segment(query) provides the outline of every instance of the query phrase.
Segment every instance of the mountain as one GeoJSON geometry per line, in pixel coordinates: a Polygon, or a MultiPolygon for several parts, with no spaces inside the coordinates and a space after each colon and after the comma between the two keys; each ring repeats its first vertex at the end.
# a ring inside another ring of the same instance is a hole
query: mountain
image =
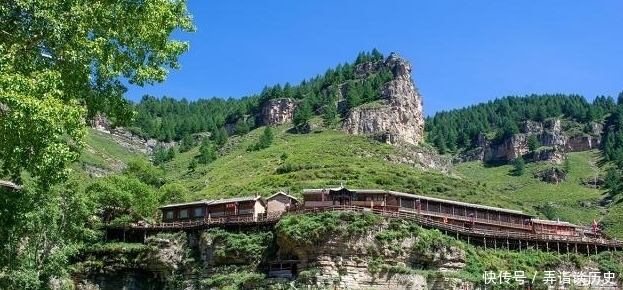
{"type": "MultiPolygon", "coordinates": [[[[558,219],[589,227],[596,220],[608,235],[623,239],[623,206],[616,192],[618,150],[623,117],[614,98],[601,97],[590,103],[580,96],[550,95],[505,98],[449,112],[441,112],[425,120],[422,115],[422,99],[410,75],[411,65],[395,53],[386,57],[376,51],[360,54],[352,64],[346,63],[299,84],[266,86],[259,94],[236,99],[182,100],[146,96],[136,107],[136,121],[123,128],[101,116],[94,120],[86,138],[87,146],[75,166],[72,184],[80,206],[97,208],[100,222],[123,223],[133,220],[158,221],[157,206],[168,203],[259,194],[266,196],[282,190],[298,197],[304,188],[348,187],[386,189],[512,209],[554,220],[558,219]]],[[[479,273],[492,269],[520,269],[541,271],[566,259],[575,261],[562,268],[623,272],[618,255],[608,253],[586,257],[575,254],[570,257],[536,251],[517,253],[480,249],[434,231],[423,230],[416,225],[361,215],[328,215],[303,215],[286,219],[273,229],[217,230],[185,234],[160,233],[146,237],[145,243],[104,242],[94,233],[82,244],[81,253],[72,256],[72,267],[91,286],[109,290],[137,284],[174,288],[194,282],[192,289],[220,288],[235,285],[233,289],[265,287],[263,272],[268,260],[292,252],[308,258],[311,266],[297,274],[300,283],[340,276],[350,288],[372,285],[410,289],[418,285],[436,289],[459,289],[440,278],[481,280],[479,273]]]]}

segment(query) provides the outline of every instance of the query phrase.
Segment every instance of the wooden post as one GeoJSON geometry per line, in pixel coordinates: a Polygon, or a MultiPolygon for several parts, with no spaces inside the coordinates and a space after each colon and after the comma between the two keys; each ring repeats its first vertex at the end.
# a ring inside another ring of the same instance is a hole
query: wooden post
{"type": "Polygon", "coordinates": [[[482,238],[484,238],[484,243],[485,249],[487,249],[486,236],[482,238]]]}
{"type": "Polygon", "coordinates": [[[518,242],[519,240],[519,250],[521,253],[522,248],[521,245],[521,241],[519,238],[518,242]]]}

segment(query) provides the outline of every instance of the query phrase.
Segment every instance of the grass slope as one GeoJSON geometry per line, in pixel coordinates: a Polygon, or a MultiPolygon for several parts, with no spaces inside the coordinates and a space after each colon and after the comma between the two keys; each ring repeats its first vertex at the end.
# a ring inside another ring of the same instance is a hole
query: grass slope
{"type": "Polygon", "coordinates": [[[393,146],[373,140],[365,136],[349,135],[340,131],[328,130],[307,134],[286,134],[287,126],[281,126],[273,129],[275,140],[270,147],[262,150],[250,152],[246,150],[258,140],[263,128],[256,129],[243,137],[230,138],[225,154],[207,166],[200,166],[193,170],[188,169],[188,164],[198,153],[198,147],[179,155],[164,166],[168,180],[183,183],[192,193],[192,199],[237,196],[258,193],[266,196],[280,190],[289,190],[292,194],[299,195],[302,188],[320,188],[342,184],[352,188],[376,188],[423,194],[439,197],[511,208],[519,208],[511,199],[485,187],[481,183],[462,178],[454,178],[438,172],[424,171],[407,164],[392,163],[386,160],[387,156],[401,154],[401,150],[393,146]]]}
{"type": "MultiPolygon", "coordinates": [[[[111,134],[106,133],[90,128],[89,128],[84,140],[87,144],[86,148],[82,151],[79,159],[79,163],[74,166],[78,173],[83,174],[88,174],[89,172],[98,171],[102,173],[107,173],[118,172],[132,159],[138,157],[148,158],[147,156],[139,152],[130,150],[119,145],[111,134]]],[[[132,144],[140,147],[140,144],[132,144]]]]}
{"type": "Polygon", "coordinates": [[[486,167],[480,162],[471,162],[459,164],[454,167],[460,174],[473,181],[485,183],[486,187],[505,197],[513,200],[519,206],[527,211],[532,210],[537,212],[541,218],[546,218],[542,209],[547,207],[552,218],[570,222],[585,226],[590,226],[594,220],[601,221],[607,224],[607,232],[615,236],[623,237],[623,222],[614,216],[620,216],[623,211],[623,207],[616,202],[611,206],[607,208],[599,206],[599,202],[607,195],[605,190],[586,187],[581,184],[582,180],[592,179],[601,172],[595,165],[599,157],[600,151],[595,150],[580,152],[573,152],[568,154],[569,170],[566,180],[557,184],[551,184],[537,180],[533,174],[553,165],[547,162],[528,163],[524,174],[520,176],[515,176],[510,173],[514,167],[510,165],[494,167],[486,167]]]}
{"type": "MultiPolygon", "coordinates": [[[[289,126],[284,125],[273,129],[275,140],[269,148],[257,151],[246,150],[257,142],[264,128],[259,128],[242,137],[231,137],[217,160],[207,165],[200,165],[192,171],[188,166],[198,154],[198,146],[187,152],[177,154],[173,160],[163,165],[167,182],[178,182],[191,191],[190,200],[251,195],[257,193],[267,196],[279,190],[285,190],[299,196],[302,188],[321,188],[343,184],[351,188],[373,188],[393,190],[519,210],[545,218],[544,208],[548,208],[549,214],[555,218],[587,226],[595,219],[606,225],[608,234],[623,238],[623,204],[616,202],[608,208],[599,207],[599,202],[605,195],[605,191],[581,186],[580,181],[592,178],[600,172],[594,165],[598,159],[599,151],[574,152],[568,155],[570,170],[565,181],[558,184],[548,184],[533,177],[534,173],[551,165],[546,162],[528,163],[525,174],[518,176],[511,175],[512,166],[485,167],[481,162],[462,163],[455,166],[458,178],[432,171],[424,171],[407,164],[387,162],[387,156],[400,156],[405,150],[361,136],[351,135],[335,130],[323,130],[308,134],[291,134],[286,132],[289,126]]],[[[109,135],[91,129],[87,138],[88,148],[81,157],[82,166],[88,165],[109,168],[126,162],[137,155],[118,145],[109,135]]]]}

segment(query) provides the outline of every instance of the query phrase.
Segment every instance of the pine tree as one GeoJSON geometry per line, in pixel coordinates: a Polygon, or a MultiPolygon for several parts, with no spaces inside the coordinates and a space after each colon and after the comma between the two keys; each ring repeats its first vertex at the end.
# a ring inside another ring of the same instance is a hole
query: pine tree
{"type": "Polygon", "coordinates": [[[186,152],[193,148],[195,145],[195,144],[191,136],[189,135],[185,135],[182,139],[180,145],[179,152],[182,153],[186,152]]]}
{"type": "Polygon", "coordinates": [[[337,108],[334,102],[330,102],[326,105],[325,110],[325,112],[323,118],[323,123],[326,127],[330,127],[334,125],[336,122],[338,114],[337,109],[337,108]]]}
{"type": "Polygon", "coordinates": [[[274,136],[272,130],[270,126],[266,126],[264,130],[257,143],[253,146],[248,149],[248,150],[253,151],[259,150],[267,148],[272,144],[274,136]]]}
{"type": "Polygon", "coordinates": [[[241,117],[236,123],[234,127],[234,133],[240,136],[243,136],[247,134],[250,130],[248,123],[243,119],[241,117]]]}
{"type": "Polygon", "coordinates": [[[215,146],[207,139],[204,139],[199,150],[200,155],[198,157],[198,162],[202,164],[208,164],[215,160],[217,158],[215,146]]]}
{"type": "Polygon", "coordinates": [[[529,135],[527,140],[528,146],[529,151],[532,152],[536,151],[541,145],[535,135],[531,134],[533,135],[529,135]]]}
{"type": "Polygon", "coordinates": [[[306,100],[304,100],[297,106],[295,110],[293,115],[292,122],[296,131],[300,133],[304,133],[308,127],[309,129],[309,120],[311,119],[312,113],[310,106],[306,100]]]}
{"type": "Polygon", "coordinates": [[[190,162],[188,166],[188,168],[190,171],[194,171],[196,168],[198,164],[197,160],[193,158],[190,162]]]}
{"type": "Polygon", "coordinates": [[[524,157],[518,156],[513,163],[513,174],[517,176],[520,176],[524,174],[525,170],[525,162],[523,158],[524,157]]]}

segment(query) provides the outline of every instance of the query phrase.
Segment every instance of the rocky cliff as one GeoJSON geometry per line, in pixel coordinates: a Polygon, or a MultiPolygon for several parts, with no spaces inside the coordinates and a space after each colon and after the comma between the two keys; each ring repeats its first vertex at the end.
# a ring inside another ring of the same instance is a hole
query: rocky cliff
{"type": "Polygon", "coordinates": [[[294,99],[286,98],[270,99],[262,108],[261,113],[261,120],[263,125],[268,125],[272,126],[284,124],[290,122],[292,119],[294,111],[297,103],[294,99]]]}
{"type": "Polygon", "coordinates": [[[369,64],[364,64],[356,68],[357,73],[366,75],[371,74],[384,68],[390,68],[395,78],[384,85],[381,91],[381,100],[372,105],[367,104],[351,109],[344,120],[341,128],[351,134],[386,134],[386,142],[393,144],[404,142],[412,144],[417,144],[422,140],[424,128],[423,105],[422,98],[418,92],[410,75],[412,65],[393,52],[384,62],[369,64]]]}
{"type": "MultiPolygon", "coordinates": [[[[577,254],[561,254],[530,250],[522,252],[488,250],[463,243],[436,230],[426,230],[411,222],[397,219],[389,219],[371,214],[348,212],[326,212],[313,214],[287,215],[274,228],[212,229],[173,233],[161,233],[149,237],[142,243],[114,243],[101,245],[84,254],[85,259],[73,267],[81,271],[73,275],[73,281],[50,280],[50,288],[57,290],[71,288],[80,290],[139,289],[316,289],[380,289],[439,290],[492,289],[490,285],[483,285],[483,274],[487,271],[525,271],[528,276],[536,272],[542,275],[544,271],[555,271],[559,277],[561,273],[606,273],[621,263],[621,257],[608,252],[588,257],[577,254]]],[[[569,289],[552,285],[547,287],[537,279],[538,289],[569,289]]],[[[593,287],[589,289],[614,290],[622,288],[613,284],[606,287],[593,287]]],[[[515,288],[492,288],[497,289],[523,289],[515,284],[515,288]]]]}
{"type": "Polygon", "coordinates": [[[485,138],[482,133],[478,141],[478,148],[466,152],[461,154],[455,158],[455,162],[460,162],[489,159],[494,160],[513,160],[521,156],[535,161],[540,160],[549,160],[555,163],[561,163],[564,158],[564,152],[573,152],[589,150],[599,148],[601,141],[602,125],[597,123],[590,123],[588,132],[570,134],[564,130],[560,119],[549,119],[543,122],[525,121],[519,124],[520,133],[514,135],[509,138],[496,143],[485,138]],[[529,151],[528,137],[535,136],[541,148],[528,156],[526,155],[529,151]]]}

